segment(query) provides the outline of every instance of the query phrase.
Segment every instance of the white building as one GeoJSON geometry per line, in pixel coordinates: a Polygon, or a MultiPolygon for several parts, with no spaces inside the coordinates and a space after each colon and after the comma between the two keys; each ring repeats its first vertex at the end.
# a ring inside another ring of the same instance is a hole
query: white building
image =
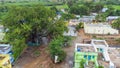
{"type": "Polygon", "coordinates": [[[108,16],[106,19],[106,21],[110,21],[115,20],[119,18],[120,18],[120,16],[108,16]]]}
{"type": "Polygon", "coordinates": [[[108,9],[109,8],[104,8],[103,7],[102,12],[106,12],[108,9]]]}
{"type": "Polygon", "coordinates": [[[90,23],[94,22],[92,21],[95,20],[95,16],[84,16],[80,18],[80,22],[90,23]]]}
{"type": "Polygon", "coordinates": [[[101,52],[104,58],[104,61],[109,62],[109,68],[116,68],[116,67],[112,61],[111,60],[109,56],[108,49],[109,46],[105,40],[97,40],[93,39],[92,38],[91,43],[95,48],[95,50],[96,48],[98,53],[101,52]]]}
{"type": "Polygon", "coordinates": [[[85,33],[90,34],[119,34],[119,31],[115,29],[113,29],[110,25],[101,23],[97,24],[93,24],[92,22],[92,24],[88,24],[84,23],[84,29],[85,33]]]}

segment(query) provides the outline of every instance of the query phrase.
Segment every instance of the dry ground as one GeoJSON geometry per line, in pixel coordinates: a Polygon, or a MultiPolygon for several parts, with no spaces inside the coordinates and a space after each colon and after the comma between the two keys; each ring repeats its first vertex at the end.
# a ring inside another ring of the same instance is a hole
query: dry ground
{"type": "Polygon", "coordinates": [[[116,68],[120,68],[120,49],[118,48],[109,48],[109,54],[111,61],[115,64],[116,68]]]}

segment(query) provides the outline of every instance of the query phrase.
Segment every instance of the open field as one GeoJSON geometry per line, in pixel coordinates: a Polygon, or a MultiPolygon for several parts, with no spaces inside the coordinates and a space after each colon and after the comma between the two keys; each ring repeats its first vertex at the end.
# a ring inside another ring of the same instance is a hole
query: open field
{"type": "Polygon", "coordinates": [[[113,8],[120,10],[120,5],[113,5],[112,4],[113,8]]]}
{"type": "MultiPolygon", "coordinates": [[[[56,4],[53,2],[43,2],[39,1],[36,1],[32,2],[13,2],[9,3],[7,2],[2,4],[1,2],[0,4],[3,5],[7,6],[8,4],[8,6],[11,5],[32,5],[37,4],[48,5],[56,4]]],[[[59,4],[58,2],[57,4],[59,4]]]]}
{"type": "Polygon", "coordinates": [[[110,6],[112,6],[114,9],[119,10],[120,10],[120,5],[105,5],[105,7],[110,6]]]}
{"type": "Polygon", "coordinates": [[[19,2],[7,3],[3,3],[5,4],[0,3],[0,5],[9,6],[25,6],[26,4],[26,6],[39,5],[44,5],[49,8],[49,7],[56,6],[56,8],[60,9],[64,8],[68,8],[69,7],[65,4],[53,2],[43,2],[39,1],[35,1],[33,2],[19,2]]]}

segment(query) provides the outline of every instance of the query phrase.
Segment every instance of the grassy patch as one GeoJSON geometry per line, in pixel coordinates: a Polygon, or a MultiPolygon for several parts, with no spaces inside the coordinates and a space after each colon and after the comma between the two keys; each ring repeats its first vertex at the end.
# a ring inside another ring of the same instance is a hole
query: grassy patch
{"type": "Polygon", "coordinates": [[[61,5],[55,6],[59,9],[66,8],[67,10],[68,6],[66,4],[65,5],[61,5]]]}
{"type": "Polygon", "coordinates": [[[112,6],[114,9],[119,10],[120,10],[120,6],[118,5],[105,5],[105,7],[110,6],[112,6]]]}
{"type": "Polygon", "coordinates": [[[120,10],[120,6],[118,5],[112,5],[114,9],[115,8],[116,10],[120,10]]]}
{"type": "Polygon", "coordinates": [[[1,2],[0,5],[9,6],[29,6],[40,5],[38,4],[44,5],[49,8],[53,6],[55,6],[59,9],[65,8],[66,9],[69,7],[65,4],[52,2],[43,2],[39,1],[35,1],[33,2],[19,2],[7,3],[9,2],[2,4],[1,2]]]}

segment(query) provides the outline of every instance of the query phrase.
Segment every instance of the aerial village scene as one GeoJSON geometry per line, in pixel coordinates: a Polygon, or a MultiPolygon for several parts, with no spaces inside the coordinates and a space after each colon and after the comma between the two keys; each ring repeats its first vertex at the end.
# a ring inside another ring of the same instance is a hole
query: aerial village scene
{"type": "Polygon", "coordinates": [[[120,0],[0,0],[0,68],[120,68],[120,0]]]}

